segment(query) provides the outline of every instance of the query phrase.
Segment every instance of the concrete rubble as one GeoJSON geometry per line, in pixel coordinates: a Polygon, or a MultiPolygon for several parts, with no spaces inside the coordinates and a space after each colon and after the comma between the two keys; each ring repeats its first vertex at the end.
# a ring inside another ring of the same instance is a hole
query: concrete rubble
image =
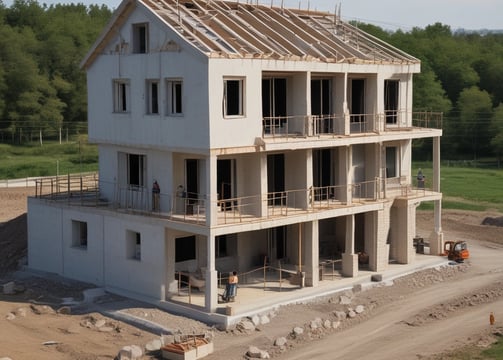
{"type": "Polygon", "coordinates": [[[269,359],[270,357],[269,353],[266,351],[262,350],[257,347],[253,346],[250,346],[246,354],[248,357],[252,358],[265,359],[269,359]]]}

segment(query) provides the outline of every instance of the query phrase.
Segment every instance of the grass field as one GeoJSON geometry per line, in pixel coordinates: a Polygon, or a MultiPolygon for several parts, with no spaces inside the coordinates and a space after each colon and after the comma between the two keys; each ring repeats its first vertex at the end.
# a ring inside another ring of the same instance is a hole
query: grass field
{"type": "Polygon", "coordinates": [[[37,143],[30,145],[16,146],[4,144],[0,144],[0,179],[12,179],[43,176],[61,175],[71,173],[97,171],[98,167],[98,151],[96,146],[88,144],[85,137],[81,138],[71,142],[67,142],[60,144],[58,142],[46,143],[42,146],[37,143]]]}
{"type": "MultiPolygon", "coordinates": [[[[441,166],[441,190],[443,194],[442,208],[447,209],[460,209],[477,211],[496,210],[503,213],[503,170],[459,167],[453,167],[441,166]]],[[[427,179],[432,179],[432,173],[431,164],[420,163],[422,164],[414,164],[414,168],[421,167],[427,179]]],[[[430,203],[421,204],[421,209],[428,209],[434,206],[430,203]]]]}

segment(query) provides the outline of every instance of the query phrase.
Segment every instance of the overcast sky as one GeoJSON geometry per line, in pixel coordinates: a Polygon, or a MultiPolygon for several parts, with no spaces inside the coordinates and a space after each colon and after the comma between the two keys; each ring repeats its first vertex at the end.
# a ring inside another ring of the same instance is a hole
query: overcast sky
{"type": "MultiPolygon", "coordinates": [[[[341,4],[341,15],[344,20],[357,20],[377,25],[383,28],[394,30],[400,28],[406,31],[416,27],[423,28],[428,25],[438,22],[448,25],[454,30],[459,28],[472,29],[503,29],[503,0],[258,0],[261,3],[269,3],[273,1],[274,5],[280,6],[282,1],[285,7],[306,8],[334,12],[337,5],[341,4]]],[[[120,4],[120,0],[38,0],[39,3],[53,4],[58,2],[65,3],[105,4],[113,10],[120,4]]],[[[3,0],[4,4],[8,6],[12,5],[12,0],[3,0]]],[[[253,1],[257,0],[239,0],[242,2],[253,1]]]]}

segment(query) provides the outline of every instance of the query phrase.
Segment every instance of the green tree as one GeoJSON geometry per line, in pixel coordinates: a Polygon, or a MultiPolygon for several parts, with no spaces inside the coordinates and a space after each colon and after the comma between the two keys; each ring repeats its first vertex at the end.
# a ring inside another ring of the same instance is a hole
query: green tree
{"type": "Polygon", "coordinates": [[[496,155],[498,160],[498,167],[501,167],[501,161],[503,157],[503,103],[500,103],[498,107],[494,111],[491,122],[492,131],[494,135],[491,140],[491,144],[496,155]]]}
{"type": "Polygon", "coordinates": [[[458,101],[459,117],[458,130],[457,134],[460,147],[458,150],[464,152],[465,155],[472,155],[475,160],[480,156],[490,154],[490,141],[491,137],[490,130],[490,120],[492,113],[492,103],[490,95],[485,91],[474,86],[463,90],[460,95],[458,101]]]}

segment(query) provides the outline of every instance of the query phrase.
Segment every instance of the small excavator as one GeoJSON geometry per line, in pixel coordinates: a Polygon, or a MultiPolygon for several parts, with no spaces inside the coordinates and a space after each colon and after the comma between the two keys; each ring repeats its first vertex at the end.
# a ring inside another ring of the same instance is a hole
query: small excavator
{"type": "Polygon", "coordinates": [[[461,264],[465,260],[469,258],[469,252],[468,247],[466,241],[446,241],[444,244],[444,256],[447,256],[448,260],[455,261],[461,264]]]}

